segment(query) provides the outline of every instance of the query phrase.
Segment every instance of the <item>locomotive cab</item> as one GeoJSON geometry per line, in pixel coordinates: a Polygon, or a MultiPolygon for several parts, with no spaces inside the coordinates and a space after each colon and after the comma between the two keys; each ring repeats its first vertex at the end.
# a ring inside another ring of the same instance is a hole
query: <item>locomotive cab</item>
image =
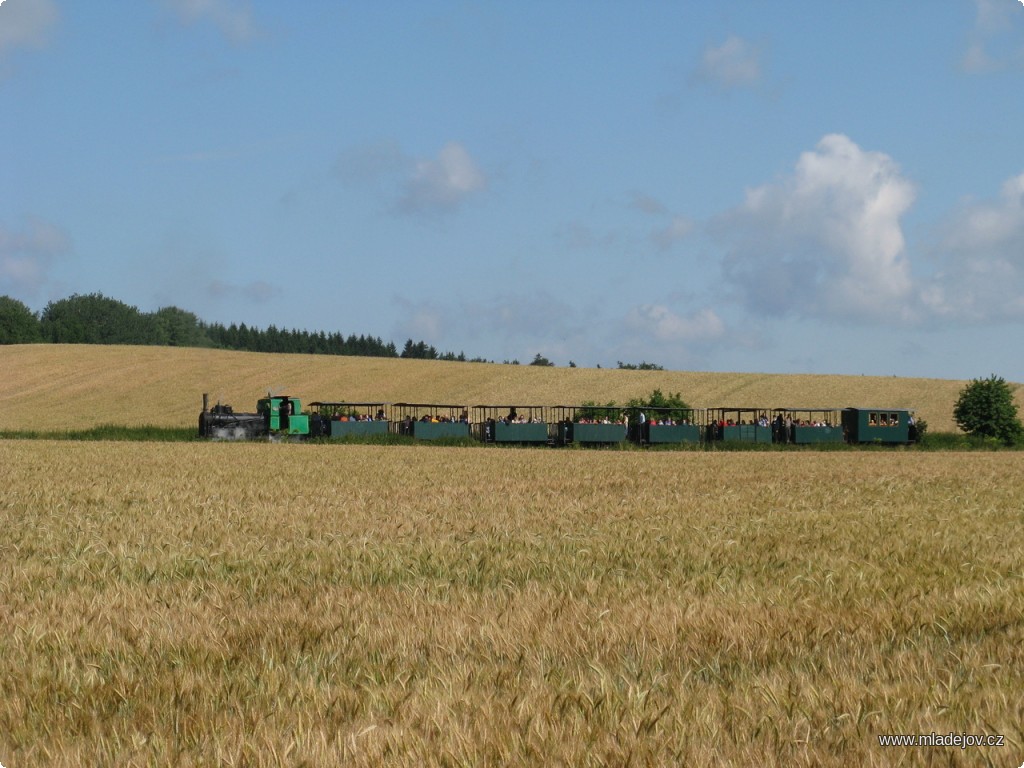
{"type": "Polygon", "coordinates": [[[268,432],[292,435],[309,435],[309,415],[301,413],[301,401],[297,398],[286,396],[277,396],[259,399],[257,406],[257,412],[263,416],[268,432]]]}

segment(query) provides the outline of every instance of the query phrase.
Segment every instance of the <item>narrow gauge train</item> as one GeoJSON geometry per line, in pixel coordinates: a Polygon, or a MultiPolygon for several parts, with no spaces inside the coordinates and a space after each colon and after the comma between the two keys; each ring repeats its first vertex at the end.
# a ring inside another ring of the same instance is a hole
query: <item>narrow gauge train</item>
{"type": "Polygon", "coordinates": [[[304,438],[343,439],[347,437],[395,434],[422,440],[472,437],[484,443],[534,445],[612,445],[629,441],[642,445],[715,443],[719,441],[808,445],[838,443],[901,445],[916,442],[917,433],[912,410],[904,408],[857,407],[813,408],[770,408],[726,407],[670,409],[599,406],[482,405],[363,402],[314,402],[304,411],[299,397],[269,395],[259,400],[255,413],[235,413],[231,406],[219,404],[209,409],[207,394],[199,418],[199,436],[211,438],[249,439],[274,435],[304,438]]]}

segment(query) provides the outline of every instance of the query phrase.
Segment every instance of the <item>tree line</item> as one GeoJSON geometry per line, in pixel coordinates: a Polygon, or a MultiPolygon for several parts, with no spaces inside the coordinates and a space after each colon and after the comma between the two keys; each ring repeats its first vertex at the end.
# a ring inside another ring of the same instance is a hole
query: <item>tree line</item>
{"type": "Polygon", "coordinates": [[[400,353],[394,343],[373,335],[332,333],[280,328],[273,325],[263,328],[232,323],[228,325],[204,322],[193,313],[173,306],[161,308],[154,312],[142,312],[137,308],[97,293],[51,301],[38,315],[23,303],[8,296],[0,296],[0,344],[58,343],[63,344],[141,345],[196,347],[264,352],[460,360],[469,360],[463,353],[439,352],[434,346],[409,339],[400,353]]]}
{"type": "MultiPolygon", "coordinates": [[[[279,328],[272,324],[266,328],[234,323],[227,325],[204,322],[191,312],[171,305],[148,313],[98,292],[52,301],[38,314],[23,303],[9,296],[0,296],[0,345],[40,343],[200,347],[244,351],[403,358],[471,362],[496,362],[482,357],[467,357],[464,352],[441,351],[426,342],[407,339],[400,351],[394,343],[375,336],[279,328]]],[[[664,370],[652,363],[629,364],[619,361],[618,368],[633,370],[664,370]]],[[[554,362],[538,353],[529,366],[555,366],[554,362]]],[[[519,359],[507,360],[503,364],[519,365],[519,359]]],[[[576,367],[575,362],[569,360],[568,367],[576,367]]]]}

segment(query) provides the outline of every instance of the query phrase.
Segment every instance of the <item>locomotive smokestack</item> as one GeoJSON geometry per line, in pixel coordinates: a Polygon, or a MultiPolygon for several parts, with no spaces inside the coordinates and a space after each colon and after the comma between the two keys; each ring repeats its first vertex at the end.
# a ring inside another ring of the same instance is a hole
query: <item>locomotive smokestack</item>
{"type": "Polygon", "coordinates": [[[203,398],[203,403],[202,412],[204,413],[208,412],[208,393],[203,393],[202,400],[203,398]]]}

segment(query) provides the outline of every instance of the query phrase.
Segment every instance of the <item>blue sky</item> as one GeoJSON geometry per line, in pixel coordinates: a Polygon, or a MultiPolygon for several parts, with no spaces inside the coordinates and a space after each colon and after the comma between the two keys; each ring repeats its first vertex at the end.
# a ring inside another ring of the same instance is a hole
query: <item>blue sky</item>
{"type": "Polygon", "coordinates": [[[67,1],[5,0],[0,7],[0,291],[37,309],[73,293],[101,292],[149,311],[175,304],[209,321],[370,334],[401,343],[408,337],[471,356],[528,361],[539,352],[560,365],[652,361],[671,369],[860,374],[966,378],[996,374],[1024,382],[1024,4],[1019,0],[914,0],[907,2],[388,2],[197,0],[67,1]]]}

